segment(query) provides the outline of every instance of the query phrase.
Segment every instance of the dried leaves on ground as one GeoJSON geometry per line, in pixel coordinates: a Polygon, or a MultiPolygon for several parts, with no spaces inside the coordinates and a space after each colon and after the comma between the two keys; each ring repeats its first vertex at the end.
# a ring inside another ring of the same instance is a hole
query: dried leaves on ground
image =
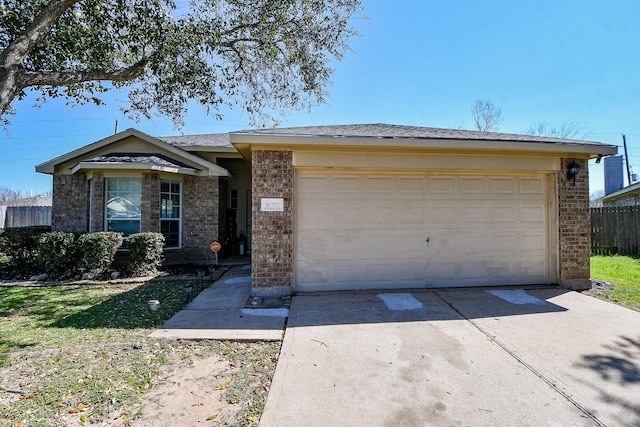
{"type": "Polygon", "coordinates": [[[159,426],[172,421],[167,412],[184,425],[193,425],[205,421],[210,425],[257,425],[264,404],[279,352],[280,343],[237,343],[213,341],[181,341],[155,340],[147,338],[153,327],[179,310],[186,302],[181,282],[166,281],[137,284],[79,286],[75,285],[34,288],[0,288],[0,425],[4,426],[149,425],[159,426]],[[161,310],[154,316],[145,304],[151,297],[161,300],[161,310]]]}

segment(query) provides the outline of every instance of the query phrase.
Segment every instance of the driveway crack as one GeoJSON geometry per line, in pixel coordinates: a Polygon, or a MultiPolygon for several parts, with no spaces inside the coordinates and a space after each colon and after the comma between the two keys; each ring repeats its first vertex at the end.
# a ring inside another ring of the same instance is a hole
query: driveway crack
{"type": "Polygon", "coordinates": [[[499,346],[504,351],[524,367],[546,383],[548,385],[555,391],[581,411],[587,417],[594,421],[598,426],[605,427],[607,426],[601,421],[586,408],[558,387],[548,378],[534,367],[525,361],[520,357],[505,344],[499,340],[496,336],[491,334],[476,322],[466,316],[451,303],[441,296],[439,292],[435,292],[438,298],[488,338],[492,342],[499,346]]]}

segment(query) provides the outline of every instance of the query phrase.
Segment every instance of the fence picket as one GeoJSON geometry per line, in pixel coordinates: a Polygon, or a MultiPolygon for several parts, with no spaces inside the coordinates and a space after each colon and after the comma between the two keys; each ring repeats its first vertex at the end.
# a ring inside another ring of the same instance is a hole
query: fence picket
{"type": "Polygon", "coordinates": [[[45,225],[51,225],[51,206],[3,206],[3,215],[2,228],[12,228],[45,225]]]}
{"type": "Polygon", "coordinates": [[[634,206],[627,207],[613,207],[591,208],[591,252],[595,255],[609,255],[613,254],[630,255],[640,254],[640,207],[634,206]]]}

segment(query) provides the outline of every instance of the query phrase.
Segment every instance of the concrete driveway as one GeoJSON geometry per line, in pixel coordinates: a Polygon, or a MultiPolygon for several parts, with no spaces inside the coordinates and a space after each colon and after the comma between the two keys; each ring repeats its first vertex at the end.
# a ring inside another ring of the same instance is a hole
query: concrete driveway
{"type": "Polygon", "coordinates": [[[280,358],[260,426],[512,426],[640,426],[640,314],[581,294],[554,289],[520,290],[484,290],[483,289],[399,293],[349,293],[295,296],[293,300],[280,358]]]}

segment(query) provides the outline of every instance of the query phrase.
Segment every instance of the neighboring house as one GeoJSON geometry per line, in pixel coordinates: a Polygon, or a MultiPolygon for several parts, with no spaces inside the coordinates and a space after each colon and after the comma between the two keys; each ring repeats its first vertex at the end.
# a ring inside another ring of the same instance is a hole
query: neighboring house
{"type": "Polygon", "coordinates": [[[602,203],[602,207],[617,207],[640,206],[640,181],[598,199],[602,203]]]}
{"type": "Polygon", "coordinates": [[[253,294],[258,295],[280,295],[307,291],[543,284],[559,284],[576,288],[589,285],[590,226],[587,159],[615,154],[617,147],[594,142],[532,136],[379,124],[253,130],[220,134],[154,138],[132,128],[37,166],[37,171],[54,175],[53,229],[73,231],[160,231],[167,237],[166,260],[174,262],[211,262],[210,242],[221,241],[225,255],[238,251],[234,246],[242,232],[252,257],[253,294]],[[581,168],[575,177],[566,176],[571,165],[581,168]]]}

